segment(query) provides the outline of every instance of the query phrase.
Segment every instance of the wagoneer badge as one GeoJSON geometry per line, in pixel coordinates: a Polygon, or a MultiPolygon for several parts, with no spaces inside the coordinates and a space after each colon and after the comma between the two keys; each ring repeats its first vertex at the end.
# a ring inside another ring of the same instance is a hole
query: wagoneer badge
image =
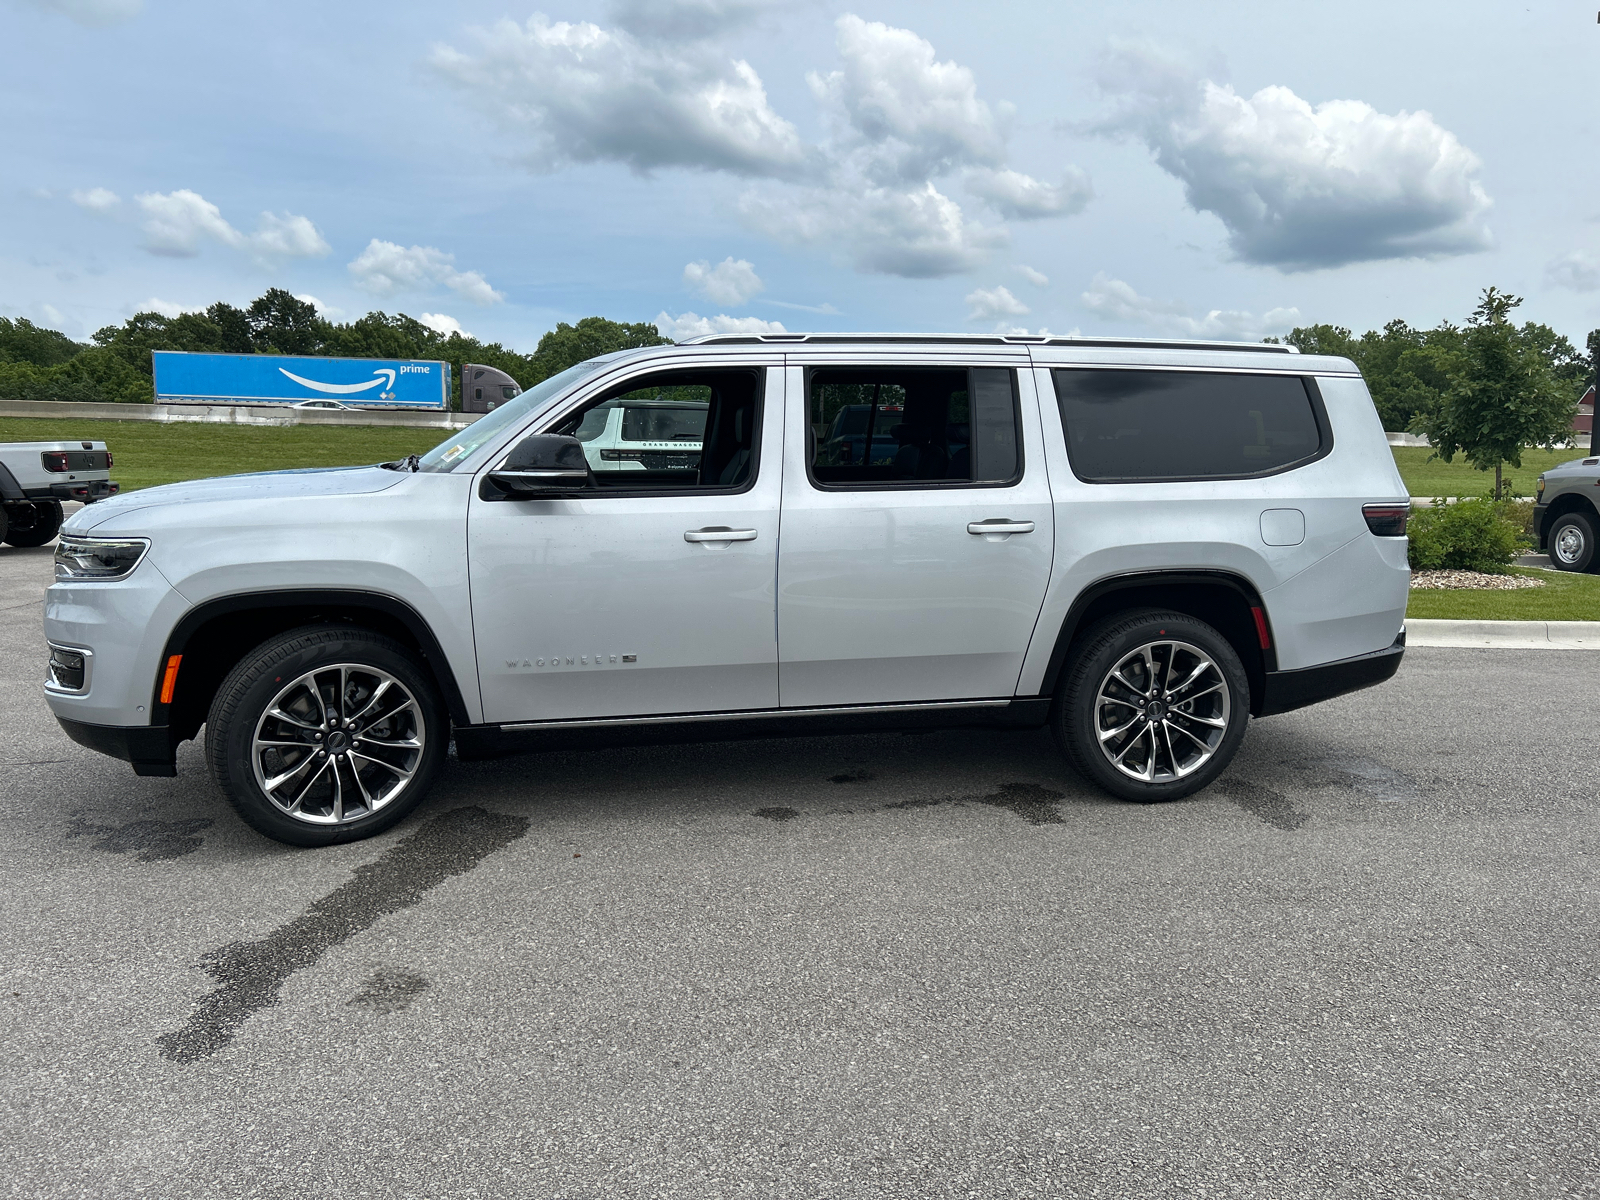
{"type": "Polygon", "coordinates": [[[553,655],[547,658],[505,660],[507,669],[530,668],[535,669],[540,668],[568,666],[597,666],[613,664],[632,664],[637,662],[637,654],[596,654],[590,655],[581,654],[577,655],[553,655]]]}

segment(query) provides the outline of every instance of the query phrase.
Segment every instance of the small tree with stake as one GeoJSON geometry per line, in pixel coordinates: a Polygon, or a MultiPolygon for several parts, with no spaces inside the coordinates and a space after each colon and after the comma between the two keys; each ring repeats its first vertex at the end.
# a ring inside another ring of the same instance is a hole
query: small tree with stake
{"type": "Polygon", "coordinates": [[[1520,467],[1522,449],[1531,446],[1550,446],[1569,437],[1575,401],[1556,377],[1548,357],[1542,353],[1530,326],[1520,331],[1508,318],[1522,300],[1492,287],[1487,289],[1460,337],[1460,345],[1450,365],[1451,384],[1439,401],[1419,417],[1416,425],[1429,437],[1435,456],[1449,463],[1458,452],[1477,470],[1495,470],[1495,499],[1504,498],[1503,464],[1520,467]]]}

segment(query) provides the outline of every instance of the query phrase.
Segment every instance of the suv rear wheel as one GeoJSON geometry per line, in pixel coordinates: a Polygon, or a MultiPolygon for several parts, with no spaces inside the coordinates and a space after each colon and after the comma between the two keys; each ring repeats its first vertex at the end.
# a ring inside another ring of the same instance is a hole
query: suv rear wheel
{"type": "Polygon", "coordinates": [[[395,824],[420,803],[442,759],[448,737],[447,720],[432,679],[411,653],[392,639],[361,629],[323,625],[293,630],[263,643],[237,664],[216,692],[207,721],[206,750],[212,777],[247,823],[264,835],[291,845],[318,846],[367,838],[395,824]]]}
{"type": "Polygon", "coordinates": [[[44,545],[57,537],[63,518],[62,506],[59,501],[42,501],[36,502],[16,503],[6,506],[6,520],[4,528],[0,528],[0,539],[18,548],[30,548],[44,545]]]}
{"type": "Polygon", "coordinates": [[[1547,544],[1552,565],[1561,570],[1586,573],[1595,567],[1595,523],[1586,513],[1572,512],[1558,517],[1551,527],[1547,537],[1547,544]]]}
{"type": "Polygon", "coordinates": [[[1170,611],[1142,610],[1113,616],[1091,628],[1082,639],[1053,710],[1052,726],[1072,766],[1083,776],[1121,799],[1152,803],[1181,798],[1208,786],[1227,766],[1243,739],[1250,704],[1248,679],[1235,649],[1217,630],[1196,618],[1170,611]]]}

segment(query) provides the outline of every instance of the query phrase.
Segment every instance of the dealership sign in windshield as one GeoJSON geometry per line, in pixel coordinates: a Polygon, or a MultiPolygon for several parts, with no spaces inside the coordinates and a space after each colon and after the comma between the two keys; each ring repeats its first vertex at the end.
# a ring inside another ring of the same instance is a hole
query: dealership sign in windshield
{"type": "Polygon", "coordinates": [[[430,361],[202,353],[152,351],[156,399],[158,403],[297,404],[313,400],[366,408],[449,409],[450,364],[430,361]]]}

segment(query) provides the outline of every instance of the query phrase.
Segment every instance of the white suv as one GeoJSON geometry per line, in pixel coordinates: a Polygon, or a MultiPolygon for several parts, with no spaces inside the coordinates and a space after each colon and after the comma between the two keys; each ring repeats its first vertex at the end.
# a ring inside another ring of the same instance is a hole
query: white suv
{"type": "Polygon", "coordinates": [[[460,758],[561,744],[961,726],[1052,727],[1073,767],[1110,793],[1138,802],[1182,797],[1212,782],[1234,755],[1249,722],[1388,679],[1404,646],[1407,497],[1366,388],[1352,363],[1275,346],[1053,338],[773,335],[714,337],[593,359],[540,383],[419,458],[378,466],[234,476],[126,493],[78,512],[65,525],[44,618],[51,656],[46,698],[70,736],[151,776],[175,773],[175,746],[204,728],[210,773],[246,821],[268,836],[304,846],[357,839],[389,826],[420,802],[453,737],[460,758]],[[640,399],[673,406],[672,437],[684,456],[596,471],[581,439],[640,399]]]}

